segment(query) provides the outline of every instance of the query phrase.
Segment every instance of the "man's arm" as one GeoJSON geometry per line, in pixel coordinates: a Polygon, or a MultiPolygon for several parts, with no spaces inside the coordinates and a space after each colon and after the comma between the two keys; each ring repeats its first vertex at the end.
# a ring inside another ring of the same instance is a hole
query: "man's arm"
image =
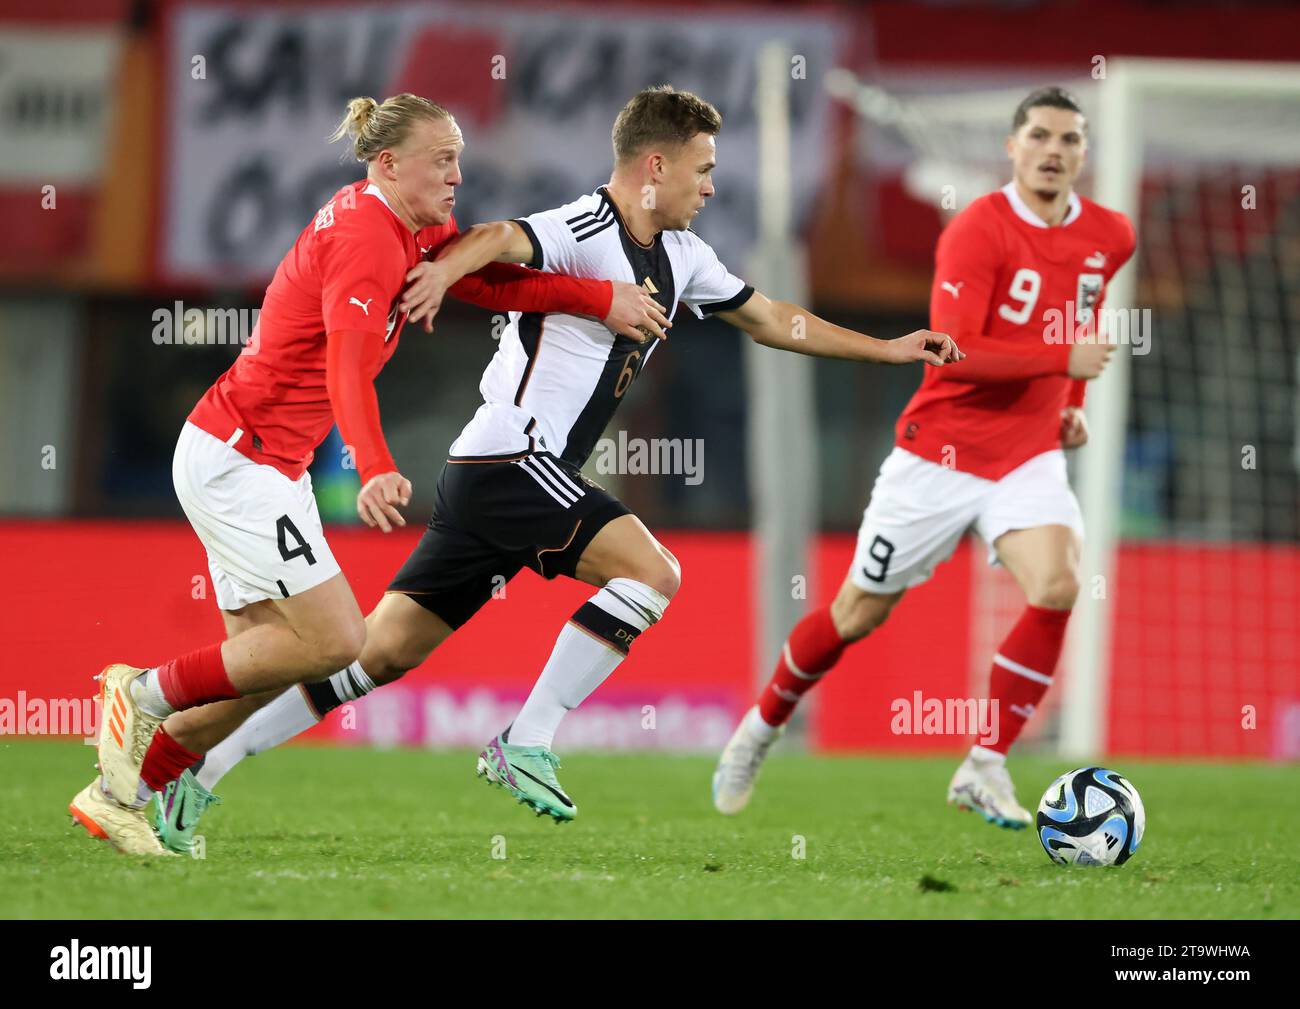
{"type": "Polygon", "coordinates": [[[417,323],[426,318],[431,322],[449,289],[468,274],[475,272],[491,263],[527,263],[534,259],[533,242],[523,227],[513,221],[499,221],[474,226],[459,234],[440,249],[432,262],[418,265],[407,274],[406,279],[410,284],[404,293],[400,310],[409,313],[409,322],[417,323]]]}
{"type": "Polygon", "coordinates": [[[448,293],[459,300],[491,310],[551,313],[555,312],[603,318],[610,312],[613,294],[611,281],[583,279],[531,270],[513,263],[499,263],[493,262],[465,276],[451,286],[448,293]]]}
{"type": "Polygon", "coordinates": [[[989,218],[988,208],[972,207],[958,215],[943,232],[937,244],[930,305],[931,326],[953,335],[969,359],[939,375],[941,380],[987,383],[1018,381],[1041,376],[1067,373],[1070,347],[1023,341],[1013,343],[988,336],[984,327],[1001,292],[996,290],[998,266],[1005,254],[999,224],[989,218]]]}
{"type": "Polygon", "coordinates": [[[407,321],[418,323],[423,319],[426,331],[432,330],[432,321],[447,293],[479,306],[496,310],[586,315],[600,320],[616,333],[641,342],[651,336],[664,339],[670,324],[660,305],[644,290],[629,283],[579,278],[520,267],[519,262],[536,262],[539,251],[532,234],[516,221],[502,221],[472,227],[443,246],[432,261],[419,264],[408,273],[401,309],[410,313],[407,321]],[[456,276],[467,265],[470,272],[456,276]]]}
{"type": "Polygon", "coordinates": [[[745,303],[737,308],[716,313],[718,317],[745,331],[756,343],[773,348],[822,357],[896,364],[918,360],[937,366],[964,357],[951,338],[941,333],[919,330],[895,340],[881,340],[837,326],[816,316],[806,309],[787,302],[771,300],[756,290],[745,303]]]}
{"type": "Polygon", "coordinates": [[[358,514],[367,525],[389,533],[393,526],[405,526],[405,520],[395,507],[410,503],[411,483],[399,474],[383,435],[374,381],[382,362],[384,339],[379,333],[344,330],[327,334],[326,385],[334,417],[344,441],[351,449],[363,486],[357,501],[358,514]]]}

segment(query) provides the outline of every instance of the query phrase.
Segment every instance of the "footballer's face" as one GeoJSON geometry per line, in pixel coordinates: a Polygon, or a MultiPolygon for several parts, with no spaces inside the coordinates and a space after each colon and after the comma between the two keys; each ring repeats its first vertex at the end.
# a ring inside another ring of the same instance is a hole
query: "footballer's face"
{"type": "Polygon", "coordinates": [[[651,154],[650,172],[654,183],[655,214],[657,222],[663,230],[684,230],[689,228],[709,197],[714,195],[712,172],[716,164],[716,142],[712,135],[701,132],[675,150],[651,154]]]}
{"type": "Polygon", "coordinates": [[[1071,110],[1045,106],[1038,106],[1028,109],[1026,122],[1007,140],[1006,149],[1013,166],[1015,179],[1022,187],[1049,199],[1070,190],[1082,169],[1086,157],[1087,143],[1086,124],[1083,116],[1071,110]]]}
{"type": "Polygon", "coordinates": [[[399,199],[419,228],[445,224],[451,217],[455,202],[455,187],[461,183],[460,157],[464,147],[461,131],[452,118],[431,120],[423,119],[416,122],[401,145],[380,155],[381,166],[390,172],[399,199]]]}

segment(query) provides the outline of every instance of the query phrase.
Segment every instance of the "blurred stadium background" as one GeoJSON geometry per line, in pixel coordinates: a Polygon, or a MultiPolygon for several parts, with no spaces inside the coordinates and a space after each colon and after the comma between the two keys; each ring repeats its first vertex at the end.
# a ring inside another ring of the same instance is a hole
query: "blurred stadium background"
{"type": "MultiPolygon", "coordinates": [[[[1089,404],[1109,417],[1076,464],[1098,533],[1065,680],[1030,726],[1036,745],[1086,753],[1293,760],[1300,756],[1300,397],[1300,91],[1300,9],[1283,4],[1126,2],[597,4],[177,3],[5,0],[0,26],[0,565],[5,643],[0,700],[86,698],[106,661],[149,664],[221,634],[203,556],[172,495],[169,460],[184,415],[234,356],[274,265],[320,204],[361,170],[325,141],[351,95],[416,91],[450,107],[467,135],[459,223],[522,215],[568,200],[607,179],[611,119],[633,91],[663,81],[701,93],[724,112],[716,197],[697,226],[731,268],[776,293],[792,291],[822,315],[878,336],[924,326],[943,186],[954,186],[960,204],[1005,180],[1000,145],[1017,99],[1044,82],[1077,86],[1097,133],[1083,192],[1097,196],[1108,161],[1132,167],[1139,249],[1118,299],[1152,311],[1153,339],[1089,404]],[[1106,92],[1125,56],[1195,61],[1196,87],[1141,93],[1124,105],[1106,92]],[[765,103],[763,58],[791,68],[765,103]],[[1074,724],[1060,715],[1061,697],[1078,701],[1074,724]]],[[[679,313],[670,342],[606,436],[702,440],[703,478],[598,473],[683,560],[684,583],[667,622],[638,645],[636,658],[564,724],[556,747],[719,749],[795,616],[839,586],[873,479],[920,373],[751,353],[734,329],[679,313]],[[644,705],[656,706],[656,731],[644,730],[644,705]]],[[[867,643],[853,650],[802,711],[801,735],[815,751],[956,751],[962,740],[890,732],[892,698],[979,696],[992,651],[1019,607],[1013,589],[970,542],[867,643]]],[[[333,547],[366,611],[417,538],[446,448],[477,404],[478,375],[495,348],[493,317],[469,306],[448,305],[431,337],[410,329],[379,385],[385,432],[416,493],[406,531],[387,538],[359,527],[339,444],[322,446],[313,473],[333,547]]],[[[556,629],[586,591],[524,575],[424,666],[316,732],[339,743],[477,746],[507,720],[549,654],[556,629]]]]}

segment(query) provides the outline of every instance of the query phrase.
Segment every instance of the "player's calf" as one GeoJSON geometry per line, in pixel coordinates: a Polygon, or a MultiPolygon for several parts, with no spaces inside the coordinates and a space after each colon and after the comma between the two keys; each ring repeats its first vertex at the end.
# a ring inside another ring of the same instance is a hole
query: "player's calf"
{"type": "Polygon", "coordinates": [[[813,611],[797,624],[784,645],[772,678],[759,698],[758,709],[762,719],[771,728],[781,726],[789,719],[800,700],[837,662],[848,645],[862,639],[883,623],[903,594],[901,590],[887,595],[867,592],[856,586],[850,576],[845,581],[831,606],[813,611]]]}

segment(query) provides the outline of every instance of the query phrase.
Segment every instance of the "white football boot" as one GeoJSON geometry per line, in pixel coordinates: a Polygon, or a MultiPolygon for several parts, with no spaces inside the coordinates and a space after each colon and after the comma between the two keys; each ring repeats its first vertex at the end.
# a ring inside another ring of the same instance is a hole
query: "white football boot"
{"type": "Polygon", "coordinates": [[[163,847],[151,827],[143,806],[138,808],[122,805],[106,794],[97,775],[94,781],[74,797],[69,806],[69,810],[75,822],[83,826],[92,837],[108,842],[123,854],[166,856],[174,854],[163,847]]]}
{"type": "Polygon", "coordinates": [[[1010,829],[1023,829],[1030,824],[1033,816],[1017,802],[1012,781],[1005,765],[1005,759],[999,754],[982,751],[976,746],[956,770],[949,787],[947,802],[963,810],[972,810],[981,814],[986,821],[1010,829]]]}
{"type": "Polygon", "coordinates": [[[715,807],[722,814],[733,815],[743,810],[750,800],[759,769],[771,746],[783,734],[785,726],[767,728],[767,733],[755,728],[754,721],[762,718],[756,705],[747,712],[723,751],[712,779],[712,794],[715,807]]]}
{"type": "Polygon", "coordinates": [[[144,711],[136,702],[131,691],[132,683],[146,671],[123,664],[112,664],[100,673],[102,708],[98,752],[99,765],[110,793],[118,802],[129,803],[135,800],[143,761],[158,727],[164,719],[144,711]]]}

